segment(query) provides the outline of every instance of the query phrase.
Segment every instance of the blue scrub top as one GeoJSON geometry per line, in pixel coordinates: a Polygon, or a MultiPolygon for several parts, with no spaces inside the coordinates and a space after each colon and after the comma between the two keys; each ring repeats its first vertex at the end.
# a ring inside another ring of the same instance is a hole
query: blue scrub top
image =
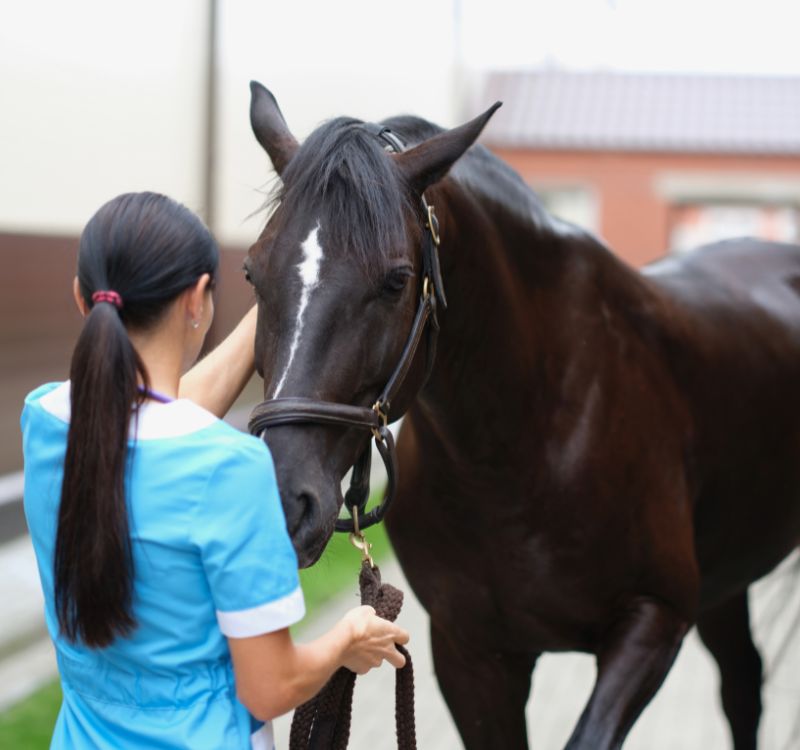
{"type": "Polygon", "coordinates": [[[59,633],[53,594],[53,559],[70,409],[68,383],[44,385],[27,396],[21,419],[25,465],[24,505],[45,597],[46,623],[55,647],[64,696],[50,748],[128,748],[169,749],[273,748],[271,725],[254,720],[236,697],[232,665],[226,637],[249,637],[285,628],[303,618],[304,604],[298,578],[296,557],[286,529],[271,457],[264,442],[236,430],[188,400],[143,404],[131,429],[125,487],[134,562],[133,613],[138,625],[130,637],[118,638],[107,648],[93,649],[65,640],[59,633]]]}

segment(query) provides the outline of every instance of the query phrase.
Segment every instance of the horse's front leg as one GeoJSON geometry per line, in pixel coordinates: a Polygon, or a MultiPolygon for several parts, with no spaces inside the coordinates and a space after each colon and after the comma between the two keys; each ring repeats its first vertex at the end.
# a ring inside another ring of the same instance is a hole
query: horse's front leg
{"type": "Polygon", "coordinates": [[[620,747],[635,721],[657,691],[673,663],[690,623],[669,606],[653,599],[641,598],[633,600],[601,641],[596,653],[598,672],[594,689],[565,750],[610,750],[620,747]]]}
{"type": "Polygon", "coordinates": [[[442,692],[467,750],[524,750],[528,748],[525,709],[530,689],[531,676],[537,656],[525,654],[490,653],[460,642],[431,623],[431,642],[435,671],[442,692]]]}

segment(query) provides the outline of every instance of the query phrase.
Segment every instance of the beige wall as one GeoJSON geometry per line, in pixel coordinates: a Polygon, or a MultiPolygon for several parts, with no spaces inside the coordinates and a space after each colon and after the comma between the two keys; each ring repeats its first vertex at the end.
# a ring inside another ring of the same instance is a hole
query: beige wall
{"type": "MultiPolygon", "coordinates": [[[[150,189],[164,192],[202,212],[205,149],[206,41],[209,4],[204,0],[28,0],[0,5],[0,231],[63,235],[77,234],[98,205],[122,191],[150,189]]],[[[274,91],[293,130],[302,138],[321,120],[344,113],[367,119],[410,111],[450,125],[455,111],[452,3],[408,0],[401,6],[357,0],[330,3],[302,0],[281,4],[257,0],[220,0],[218,18],[218,84],[215,231],[224,245],[248,245],[257,234],[264,216],[247,219],[264,201],[260,191],[270,179],[269,163],[248,129],[249,79],[259,79],[274,91]]]]}
{"type": "Polygon", "coordinates": [[[0,230],[55,234],[76,234],[100,204],[120,192],[148,189],[163,191],[198,209],[200,198],[202,124],[196,115],[202,104],[204,50],[197,42],[205,38],[203,4],[194,0],[111,2],[103,0],[77,0],[70,2],[34,0],[3,3],[0,13],[0,173],[0,230]]]}
{"type": "Polygon", "coordinates": [[[299,0],[278,5],[257,0],[222,2],[220,24],[220,139],[217,212],[221,237],[228,244],[249,244],[256,237],[265,217],[246,218],[263,204],[261,189],[270,184],[272,173],[266,157],[249,130],[249,79],[257,79],[274,92],[289,126],[299,140],[304,138],[320,121],[343,114],[364,119],[379,119],[398,113],[416,113],[446,125],[453,123],[457,106],[454,94],[453,27],[451,3],[408,0],[400,4],[355,0],[328,3],[299,0]]]}

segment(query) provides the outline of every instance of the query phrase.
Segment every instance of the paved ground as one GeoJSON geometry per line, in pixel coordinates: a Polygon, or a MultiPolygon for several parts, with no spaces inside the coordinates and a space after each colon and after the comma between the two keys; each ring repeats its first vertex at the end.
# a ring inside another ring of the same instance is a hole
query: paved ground
{"type": "MultiPolygon", "coordinates": [[[[635,727],[625,750],[725,750],[730,747],[716,696],[716,673],[713,664],[692,632],[664,686],[635,727]]],[[[55,675],[51,645],[42,639],[43,628],[38,580],[29,540],[24,537],[0,548],[0,711],[55,675]]],[[[800,745],[788,739],[793,722],[798,721],[800,702],[800,578],[778,571],[754,588],[754,623],[767,657],[769,675],[765,689],[766,714],[762,727],[762,750],[789,750],[800,745]],[[795,631],[777,667],[776,655],[788,632],[795,631]]],[[[570,654],[544,656],[537,667],[532,697],[527,710],[531,745],[538,750],[555,750],[562,748],[590,691],[595,671],[591,657],[570,654]]],[[[409,594],[399,621],[411,632],[416,675],[418,744],[422,750],[448,750],[461,746],[433,677],[427,634],[427,617],[409,594]]],[[[351,750],[379,750],[393,747],[393,671],[385,667],[357,680],[351,750]]],[[[327,628],[350,607],[357,605],[355,577],[358,562],[355,554],[353,593],[340,596],[300,636],[302,641],[327,628]]],[[[396,564],[390,562],[383,570],[384,579],[409,591],[396,564]]],[[[289,718],[275,722],[279,749],[287,746],[289,718]]]]}

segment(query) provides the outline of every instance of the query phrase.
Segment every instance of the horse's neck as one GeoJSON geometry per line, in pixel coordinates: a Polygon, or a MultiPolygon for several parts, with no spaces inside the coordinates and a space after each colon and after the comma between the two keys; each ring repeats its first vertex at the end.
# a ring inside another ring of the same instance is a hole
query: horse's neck
{"type": "Polygon", "coordinates": [[[526,206],[520,202],[498,201],[463,190],[456,183],[440,201],[449,209],[442,223],[441,259],[445,289],[450,302],[441,336],[443,350],[458,353],[460,359],[485,356],[484,350],[492,351],[496,366],[519,364],[524,352],[547,351],[553,346],[558,323],[576,312],[575,306],[597,305],[597,275],[612,276],[618,261],[593,237],[579,228],[554,218],[537,203],[526,206]]]}
{"type": "Polygon", "coordinates": [[[459,440],[489,443],[491,429],[504,429],[510,411],[517,411],[529,429],[536,429],[536,420],[547,420],[546,411],[558,403],[566,387],[581,391],[572,374],[586,369],[586,357],[603,356],[602,343],[588,340],[603,329],[598,322],[648,293],[638,274],[624,265],[592,237],[556,220],[548,220],[546,212],[532,221],[501,204],[476,205],[474,196],[455,192],[441,200],[441,204],[453,207],[443,219],[441,256],[444,280],[449,306],[443,317],[437,360],[430,381],[420,397],[420,406],[428,421],[457,432],[459,440]],[[468,426],[462,415],[469,415],[468,426]]]}

